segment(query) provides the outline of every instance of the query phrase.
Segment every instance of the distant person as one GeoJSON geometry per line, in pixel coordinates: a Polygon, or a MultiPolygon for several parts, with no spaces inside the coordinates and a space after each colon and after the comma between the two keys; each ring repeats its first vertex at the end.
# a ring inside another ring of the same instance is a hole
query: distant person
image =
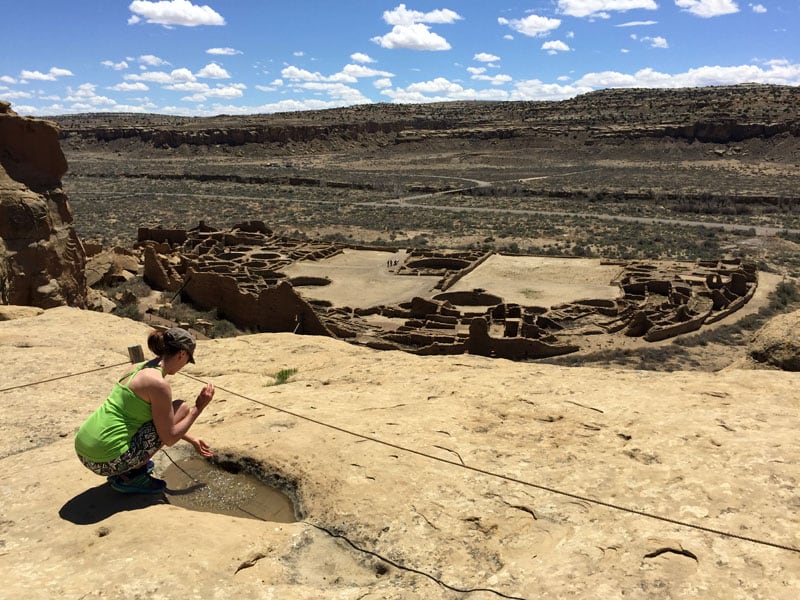
{"type": "Polygon", "coordinates": [[[193,407],[181,400],[173,400],[171,387],[165,378],[180,371],[188,362],[194,363],[195,339],[188,331],[177,326],[164,331],[154,330],[148,335],[147,346],[157,357],[137,365],[135,369],[119,379],[103,404],[82,424],[75,437],[75,448],[81,462],[94,473],[107,477],[112,488],[120,492],[157,494],[162,493],[166,486],[165,482],[152,476],[153,462],[149,459],[164,445],[171,446],[181,439],[191,443],[202,456],[209,457],[214,454],[204,440],[188,435],[189,429],[213,398],[215,390],[212,384],[206,384],[199,394],[193,407]]]}

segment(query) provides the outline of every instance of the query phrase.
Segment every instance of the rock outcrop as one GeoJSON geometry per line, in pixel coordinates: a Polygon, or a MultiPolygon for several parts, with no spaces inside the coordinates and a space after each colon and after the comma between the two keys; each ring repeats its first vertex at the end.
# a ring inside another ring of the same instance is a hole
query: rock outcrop
{"type": "Polygon", "coordinates": [[[756,362],[779,368],[786,371],[800,371],[800,310],[791,313],[779,316],[772,319],[754,335],[750,345],[750,355],[756,362]]]}
{"type": "Polygon", "coordinates": [[[60,181],[67,168],[67,163],[59,145],[57,128],[53,123],[43,120],[19,117],[7,103],[0,102],[0,303],[48,308],[61,305],[87,307],[87,289],[84,271],[86,256],[83,246],[74,229],[69,202],[61,187],[60,181]]]}

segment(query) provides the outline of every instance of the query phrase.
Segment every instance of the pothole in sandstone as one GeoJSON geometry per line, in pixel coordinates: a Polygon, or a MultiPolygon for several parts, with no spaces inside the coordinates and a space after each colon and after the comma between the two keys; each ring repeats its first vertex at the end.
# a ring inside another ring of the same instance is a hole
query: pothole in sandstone
{"type": "Polygon", "coordinates": [[[257,477],[246,472],[242,465],[229,461],[211,462],[198,457],[191,457],[170,462],[158,476],[167,482],[167,498],[169,503],[186,509],[255,519],[272,522],[288,523],[297,521],[295,507],[291,498],[281,491],[264,483],[257,477]]]}

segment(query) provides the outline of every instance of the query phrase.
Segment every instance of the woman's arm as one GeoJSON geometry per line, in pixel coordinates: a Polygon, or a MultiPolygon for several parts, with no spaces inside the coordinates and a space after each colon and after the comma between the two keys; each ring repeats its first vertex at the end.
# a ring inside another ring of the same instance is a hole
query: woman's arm
{"type": "Polygon", "coordinates": [[[176,411],[173,405],[170,386],[162,380],[162,384],[150,390],[149,394],[154,424],[161,440],[166,446],[171,446],[186,435],[190,428],[202,411],[214,397],[214,386],[208,383],[201,391],[196,400],[195,406],[190,407],[184,402],[176,411]]]}
{"type": "Polygon", "coordinates": [[[196,438],[188,434],[185,434],[182,439],[190,443],[194,447],[196,451],[204,457],[208,458],[213,456],[213,452],[208,444],[204,440],[200,438],[196,438]]]}

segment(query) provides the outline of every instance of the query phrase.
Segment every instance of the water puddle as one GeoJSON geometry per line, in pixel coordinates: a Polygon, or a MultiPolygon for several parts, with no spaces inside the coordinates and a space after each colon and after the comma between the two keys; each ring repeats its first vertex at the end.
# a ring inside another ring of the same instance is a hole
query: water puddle
{"type": "Polygon", "coordinates": [[[233,468],[227,470],[201,458],[194,457],[176,461],[168,466],[158,476],[167,482],[167,498],[170,504],[192,510],[249,518],[273,522],[288,523],[297,521],[292,500],[282,492],[268,486],[254,476],[233,468]]]}

